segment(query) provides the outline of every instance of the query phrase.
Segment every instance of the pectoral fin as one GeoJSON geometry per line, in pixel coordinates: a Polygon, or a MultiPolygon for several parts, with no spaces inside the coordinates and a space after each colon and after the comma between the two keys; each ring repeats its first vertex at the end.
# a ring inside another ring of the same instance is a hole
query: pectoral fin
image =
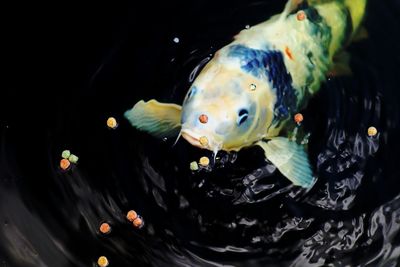
{"type": "Polygon", "coordinates": [[[264,149],[266,158],[273,163],[282,174],[286,177],[295,185],[307,188],[312,186],[314,179],[312,175],[312,171],[309,162],[308,157],[303,147],[295,142],[290,141],[289,139],[281,137],[276,137],[267,142],[262,141],[257,144],[264,149]]]}
{"type": "Polygon", "coordinates": [[[180,123],[181,115],[181,106],[174,104],[164,104],[153,99],[145,103],[143,100],[136,103],[132,109],[125,112],[124,116],[127,118],[134,127],[142,131],[148,132],[150,134],[158,138],[167,138],[177,136],[179,133],[181,125],[180,123]]]}

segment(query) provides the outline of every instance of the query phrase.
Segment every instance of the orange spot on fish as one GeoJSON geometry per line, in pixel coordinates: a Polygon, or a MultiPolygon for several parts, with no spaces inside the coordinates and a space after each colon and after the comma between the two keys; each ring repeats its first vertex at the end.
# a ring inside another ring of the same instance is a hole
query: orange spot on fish
{"type": "Polygon", "coordinates": [[[199,121],[204,124],[208,122],[208,116],[204,114],[201,114],[199,117],[199,121]]]}
{"type": "Polygon", "coordinates": [[[286,46],[285,48],[285,52],[288,57],[292,60],[294,60],[294,58],[290,49],[286,46]]]}

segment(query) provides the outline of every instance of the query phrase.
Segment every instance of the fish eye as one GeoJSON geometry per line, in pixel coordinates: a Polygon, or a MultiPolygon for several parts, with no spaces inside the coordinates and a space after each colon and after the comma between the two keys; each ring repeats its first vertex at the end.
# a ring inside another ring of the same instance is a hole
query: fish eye
{"type": "Polygon", "coordinates": [[[238,124],[240,125],[246,121],[248,117],[248,110],[244,109],[241,109],[238,114],[238,124]]]}

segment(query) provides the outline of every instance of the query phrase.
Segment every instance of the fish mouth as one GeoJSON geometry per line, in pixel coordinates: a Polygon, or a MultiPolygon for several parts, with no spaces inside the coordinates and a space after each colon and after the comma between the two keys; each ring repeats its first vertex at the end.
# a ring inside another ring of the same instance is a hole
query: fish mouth
{"type": "Polygon", "coordinates": [[[213,135],[212,137],[208,134],[198,134],[193,132],[193,131],[186,129],[182,129],[181,132],[181,136],[185,139],[192,145],[199,148],[203,149],[207,149],[214,152],[216,155],[216,152],[220,150],[222,147],[222,142],[218,142],[214,137],[213,135]],[[201,139],[205,138],[205,140],[201,140],[201,139]]]}
{"type": "Polygon", "coordinates": [[[194,133],[189,130],[182,130],[181,133],[182,137],[188,141],[191,145],[201,148],[206,148],[200,144],[200,135],[198,135],[194,133]]]}

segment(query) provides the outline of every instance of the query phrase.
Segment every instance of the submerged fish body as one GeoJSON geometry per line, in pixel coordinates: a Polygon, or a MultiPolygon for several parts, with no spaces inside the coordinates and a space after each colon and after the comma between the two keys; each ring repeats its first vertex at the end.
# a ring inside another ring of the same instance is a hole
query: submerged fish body
{"type": "Polygon", "coordinates": [[[280,172],[296,185],[307,187],[313,184],[313,178],[307,155],[303,147],[279,135],[282,129],[293,114],[306,105],[310,97],[318,91],[325,78],[326,73],[335,66],[334,58],[359,28],[364,12],[366,0],[307,1],[291,0],[286,5],[284,12],[265,22],[240,32],[231,43],[219,50],[204,68],[193,83],[184,100],[182,107],[174,104],[163,104],[153,100],[147,102],[141,101],[125,114],[134,127],[148,132],[157,137],[172,137],[180,134],[192,145],[217,152],[218,150],[237,151],[247,146],[258,145],[264,149],[266,158],[276,166],[280,172]]]}

